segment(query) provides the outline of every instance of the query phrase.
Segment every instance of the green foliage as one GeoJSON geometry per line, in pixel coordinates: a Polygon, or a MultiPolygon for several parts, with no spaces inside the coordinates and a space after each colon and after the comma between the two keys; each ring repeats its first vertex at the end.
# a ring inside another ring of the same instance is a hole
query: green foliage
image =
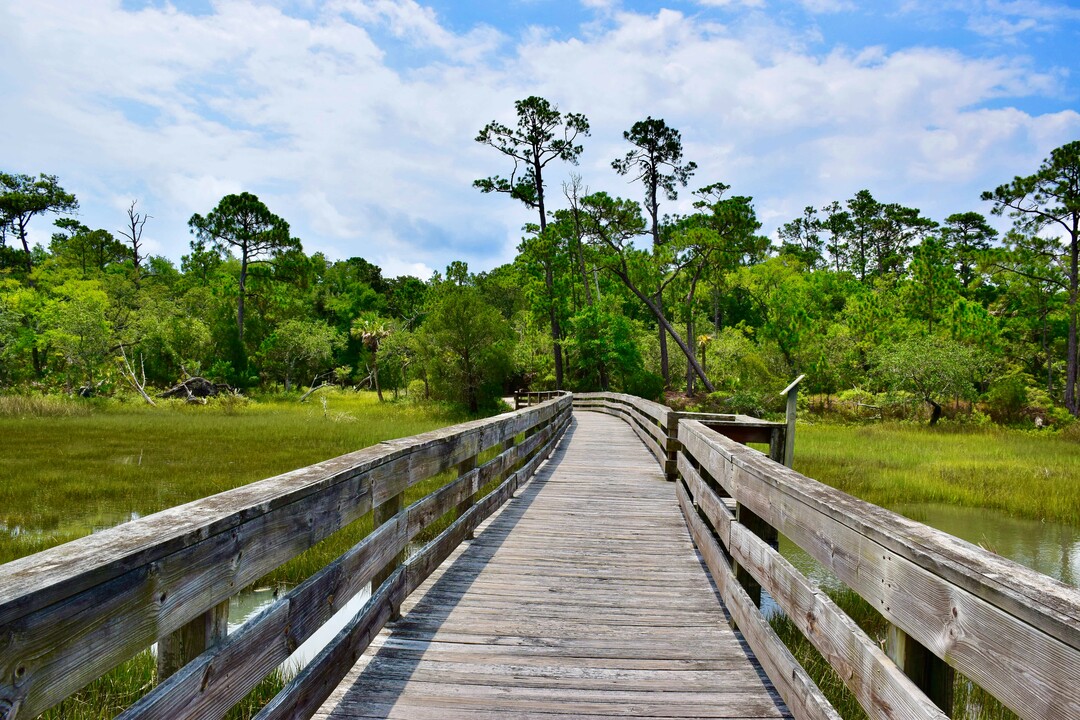
{"type": "Polygon", "coordinates": [[[306,321],[293,319],[286,321],[276,328],[264,341],[260,350],[264,370],[284,383],[286,393],[290,391],[294,380],[301,377],[308,378],[320,374],[330,366],[335,350],[343,346],[344,340],[338,331],[319,321],[306,321]]]}
{"type": "Polygon", "coordinates": [[[665,386],[663,376],[647,371],[641,371],[625,379],[625,392],[642,398],[659,402],[663,397],[665,386]]]}
{"type": "Polygon", "coordinates": [[[970,399],[976,395],[975,383],[985,364],[985,357],[975,349],[942,336],[920,336],[916,335],[881,347],[874,353],[873,360],[878,378],[890,389],[908,391],[935,408],[930,420],[933,425],[941,415],[940,403],[951,397],[970,399]]]}
{"type": "Polygon", "coordinates": [[[985,397],[988,410],[991,416],[996,422],[1007,423],[1014,423],[1018,421],[1028,402],[1028,389],[1031,378],[1022,372],[1014,372],[999,377],[991,383],[985,397]]]}
{"type": "Polygon", "coordinates": [[[592,305],[582,308],[571,320],[567,348],[578,376],[576,388],[587,391],[611,389],[616,386],[626,387],[629,379],[644,372],[641,354],[635,342],[633,326],[627,318],[613,309],[605,309],[598,305],[592,305]]]}
{"type": "MultiPolygon", "coordinates": [[[[1020,247],[1029,253],[1048,255],[1065,279],[1060,288],[1067,290],[1068,326],[1064,404],[1076,416],[1080,416],[1080,398],[1076,387],[1080,371],[1080,355],[1077,350],[1080,319],[1080,264],[1077,259],[1080,255],[1080,141],[1073,141],[1052,151],[1050,155],[1032,175],[1021,177],[982,194],[982,199],[994,203],[993,213],[997,215],[1008,214],[1014,221],[1020,247]],[[1063,237],[1065,253],[1054,252],[1056,242],[1046,240],[1044,232],[1049,229],[1056,236],[1063,237]]],[[[1047,279],[1048,273],[1038,273],[1037,278],[1047,279]]]]}
{"type": "Polygon", "coordinates": [[[423,329],[423,336],[430,350],[428,375],[438,397],[464,403],[473,414],[481,407],[495,403],[502,394],[503,384],[510,372],[510,346],[512,337],[508,323],[497,311],[485,302],[479,290],[473,286],[447,283],[440,289],[423,329]]]}
{"type": "Polygon", "coordinates": [[[560,209],[545,193],[543,168],[580,158],[589,123],[535,96],[516,103],[516,124],[489,123],[477,137],[512,162],[511,175],[478,181],[481,190],[505,192],[537,211],[513,262],[474,276],[464,262],[452,261],[444,279],[384,278],[381,269],[361,257],[338,260],[305,253],[285,222],[250,193],[225,196],[210,213],[191,217],[192,243],[179,268],[69,218],[58,220],[50,247],[18,247],[32,218],[69,212],[78,205],[53,176],[0,175],[0,387],[51,392],[86,389],[107,395],[125,392],[133,374],[116,363],[121,351],[150,394],[189,375],[202,375],[250,390],[322,379],[400,391],[422,379],[438,396],[467,404],[520,388],[626,389],[647,373],[664,374],[672,391],[687,377],[687,390],[719,393],[709,401],[756,412],[772,412],[775,392],[803,372],[808,392],[829,398],[853,387],[867,388],[888,418],[963,398],[969,423],[983,410],[999,422],[1065,424],[1061,406],[1079,411],[1076,395],[1077,358],[1073,220],[1078,206],[1070,180],[1077,175],[1077,142],[1059,148],[1030,176],[1016,178],[986,195],[997,213],[1011,215],[1015,227],[1001,240],[978,212],[953,212],[939,226],[915,209],[879,200],[867,189],[842,202],[810,208],[781,228],[779,250],[761,235],[753,200],[718,181],[697,191],[692,214],[660,218],[656,207],[688,181],[695,165],[683,157],[682,136],[659,119],[647,118],[626,131],[629,152],[614,163],[616,170],[644,182],[643,203],[590,192],[580,176],[565,184],[560,209]],[[488,309],[480,315],[501,328],[481,364],[448,350],[447,300],[453,288],[469,288],[488,309]]]}
{"type": "Polygon", "coordinates": [[[942,242],[933,238],[927,238],[914,252],[909,270],[911,278],[904,288],[904,295],[909,314],[912,318],[925,324],[927,334],[932,334],[936,325],[940,323],[948,308],[954,304],[959,296],[959,285],[946,248],[942,242]]]}
{"type": "Polygon", "coordinates": [[[645,206],[651,220],[654,245],[659,245],[660,239],[659,216],[659,200],[661,193],[671,202],[677,199],[677,186],[685,187],[698,166],[693,162],[683,162],[683,146],[680,132],[668,126],[664,120],[648,117],[644,120],[636,122],[622,137],[634,147],[622,158],[612,161],[612,167],[621,175],[635,175],[634,180],[640,180],[645,188],[645,206]]]}
{"type": "Polygon", "coordinates": [[[44,323],[44,341],[61,359],[71,385],[77,386],[84,383],[89,387],[102,375],[106,362],[111,360],[110,353],[113,329],[108,315],[109,301],[99,282],[91,280],[85,281],[72,280],[55,289],[55,296],[47,302],[42,311],[44,323]]]}
{"type": "Polygon", "coordinates": [[[4,253],[0,258],[4,262],[0,269],[25,268],[26,273],[31,273],[33,266],[33,256],[28,237],[28,225],[35,216],[46,214],[70,214],[78,210],[78,203],[75,196],[62,189],[56,176],[41,174],[36,178],[26,175],[0,172],[0,245],[6,245],[6,238],[9,232],[19,239],[22,246],[22,253],[4,253]]]}
{"type": "MultiPolygon", "coordinates": [[[[583,115],[572,113],[564,115],[548,101],[535,95],[515,102],[517,117],[517,127],[513,128],[494,121],[482,128],[475,141],[491,147],[513,160],[513,170],[508,178],[494,176],[475,181],[473,185],[484,193],[497,192],[504,193],[532,208],[543,207],[544,184],[541,170],[551,161],[557,159],[576,164],[584,147],[575,143],[578,137],[589,135],[589,123],[583,115]]],[[[541,225],[547,220],[541,212],[541,225]]]]}

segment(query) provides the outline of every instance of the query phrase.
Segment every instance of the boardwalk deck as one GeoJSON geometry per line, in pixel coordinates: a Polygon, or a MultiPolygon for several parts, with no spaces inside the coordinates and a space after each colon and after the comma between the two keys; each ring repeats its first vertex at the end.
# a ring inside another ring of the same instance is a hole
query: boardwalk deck
{"type": "Polygon", "coordinates": [[[555,453],[528,486],[478,532],[475,540],[459,548],[404,604],[402,618],[383,631],[315,717],[320,718],[537,718],[672,717],[774,718],[790,716],[739,636],[727,624],[716,593],[696,553],[669,482],[627,423],[598,413],[579,412],[555,453]]]}

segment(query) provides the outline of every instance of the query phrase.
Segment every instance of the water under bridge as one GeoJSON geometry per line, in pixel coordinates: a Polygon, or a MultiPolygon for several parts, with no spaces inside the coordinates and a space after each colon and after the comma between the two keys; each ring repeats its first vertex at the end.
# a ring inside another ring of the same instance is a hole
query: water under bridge
{"type": "Polygon", "coordinates": [[[625,394],[527,395],[527,406],[508,414],[385,443],[166,511],[0,567],[0,719],[32,718],[156,642],[160,682],[120,716],[124,718],[219,718],[354,599],[368,597],[342,628],[258,714],[258,718],[569,718],[573,717],[832,718],[840,717],[761,614],[763,595],[808,638],[871,718],[944,718],[959,677],[981,686],[1023,718],[1080,718],[1080,592],[996,555],[829,488],[782,466],[784,427],[739,416],[683,414],[625,394]],[[370,521],[373,528],[360,542],[230,634],[226,630],[229,597],[345,526],[370,521]],[[777,532],[801,547],[889,621],[886,637],[869,637],[821,590],[776,552],[777,532]],[[768,456],[745,445],[747,440],[768,442],[768,456]]]}

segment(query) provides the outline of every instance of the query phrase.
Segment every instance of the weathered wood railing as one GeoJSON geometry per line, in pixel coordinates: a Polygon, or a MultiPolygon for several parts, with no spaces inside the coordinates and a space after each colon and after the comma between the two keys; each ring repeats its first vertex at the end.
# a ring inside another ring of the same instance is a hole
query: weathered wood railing
{"type": "Polygon", "coordinates": [[[412,437],[394,440],[172,509],[0,566],[0,719],[32,718],[158,640],[181,667],[124,713],[123,718],[220,717],[343,606],[372,583],[371,598],[338,635],[263,709],[258,718],[309,717],[403,600],[548,456],[570,419],[571,397],[562,395],[532,408],[412,437]],[[232,634],[222,637],[222,609],[233,595],[324,538],[373,511],[375,529],[361,541],[232,634]],[[404,508],[403,493],[414,484],[455,467],[460,476],[404,508]],[[456,508],[458,519],[404,562],[407,544],[432,523],[456,508]],[[477,456],[493,447],[499,454],[478,466],[477,456]],[[497,481],[502,482],[480,499],[474,496],[497,481]]]}
{"type": "MultiPolygon", "coordinates": [[[[667,448],[675,447],[677,470],[676,493],[692,535],[735,622],[796,718],[838,718],[836,711],[772,630],[753,592],[759,584],[827,660],[871,718],[944,718],[951,710],[954,668],[1026,719],[1080,718],[1080,591],[958,539],[818,483],[690,418],[674,418],[668,407],[607,393],[575,396],[575,407],[605,411],[625,418],[636,430],[644,426],[649,448],[666,447],[650,427],[668,427],[667,448]],[[866,600],[891,624],[887,638],[869,638],[826,594],[782,557],[771,540],[777,530],[804,550],[866,600]]],[[[657,455],[666,470],[669,458],[657,455]]]]}
{"type": "Polygon", "coordinates": [[[542,403],[565,394],[563,391],[519,391],[514,394],[514,400],[515,410],[525,407],[528,407],[542,403]]]}
{"type": "Polygon", "coordinates": [[[616,416],[626,421],[654,456],[669,478],[674,480],[676,469],[676,452],[678,448],[677,433],[677,413],[662,405],[631,395],[615,393],[575,393],[573,403],[576,408],[601,412],[616,416]]]}

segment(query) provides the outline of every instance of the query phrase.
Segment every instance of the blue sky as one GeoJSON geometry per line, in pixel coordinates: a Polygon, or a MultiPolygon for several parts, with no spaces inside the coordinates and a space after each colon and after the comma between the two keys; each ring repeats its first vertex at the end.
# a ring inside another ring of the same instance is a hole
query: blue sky
{"type": "MultiPolygon", "coordinates": [[[[724,180],[739,194],[751,195],[768,233],[805,207],[848,198],[863,187],[883,201],[911,204],[935,218],[983,207],[978,193],[1033,169],[1055,147],[1080,137],[1080,71],[1076,57],[1080,4],[1055,0],[713,0],[671,2],[514,0],[472,2],[392,0],[196,0],[172,3],[140,0],[0,0],[0,93],[6,100],[0,139],[0,170],[54,174],[80,198],[83,223],[116,231],[132,198],[153,217],[145,232],[151,251],[177,260],[188,248],[187,218],[210,210],[226,192],[252,191],[289,222],[307,250],[338,258],[359,255],[383,266],[387,274],[427,274],[459,258],[478,271],[509,260],[531,212],[501,196],[482,196],[470,186],[475,178],[508,171],[500,155],[472,141],[480,127],[492,119],[512,122],[514,100],[534,94],[589,117],[593,129],[579,167],[552,166],[547,177],[552,195],[573,169],[589,188],[637,198],[641,191],[611,171],[610,161],[625,152],[621,132],[645,116],[662,117],[682,131],[688,157],[700,166],[691,188],[724,180]]],[[[33,237],[47,243],[50,221],[37,221],[33,237]]],[[[688,210],[691,196],[685,191],[666,211],[688,210]]]]}

